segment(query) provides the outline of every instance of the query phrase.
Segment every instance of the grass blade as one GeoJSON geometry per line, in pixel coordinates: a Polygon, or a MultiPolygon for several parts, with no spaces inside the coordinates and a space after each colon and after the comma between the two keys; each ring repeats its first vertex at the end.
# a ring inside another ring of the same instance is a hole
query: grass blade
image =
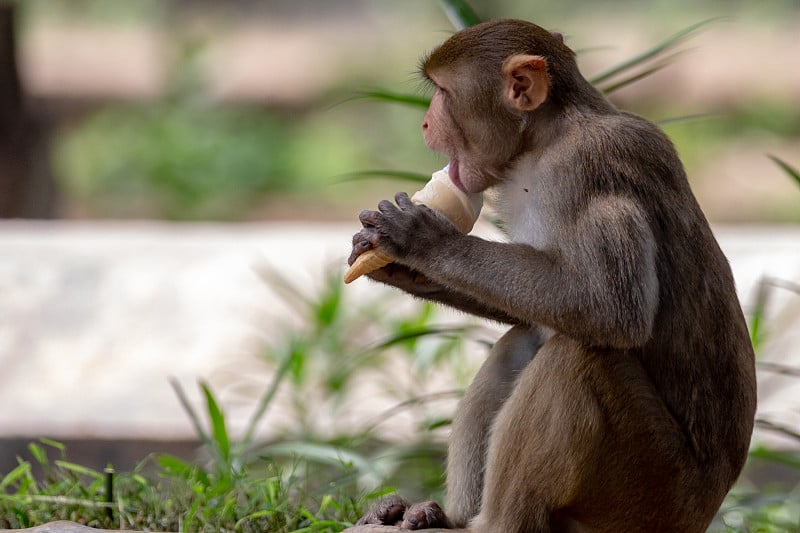
{"type": "Polygon", "coordinates": [[[213,445],[211,438],[204,429],[196,412],[192,406],[179,382],[174,378],[170,378],[170,383],[177,396],[183,408],[189,417],[198,436],[205,445],[212,449],[213,445]]]}
{"type": "Polygon", "coordinates": [[[218,405],[211,390],[207,383],[201,381],[200,385],[206,398],[207,410],[210,419],[213,439],[215,446],[221,457],[227,465],[230,458],[230,442],[226,426],[224,415],[218,405]]]}
{"type": "Polygon", "coordinates": [[[702,27],[721,19],[718,17],[698,22],[674,34],[651,48],[616,66],[611,68],[604,72],[591,78],[590,81],[593,84],[598,84],[616,76],[637,66],[659,55],[665,51],[675,46],[689,35],[702,27]]]}
{"type": "Polygon", "coordinates": [[[473,26],[481,22],[481,19],[467,2],[462,0],[440,0],[440,5],[453,26],[459,31],[468,27],[473,26]]]}
{"type": "Polygon", "coordinates": [[[104,479],[103,474],[84,466],[62,460],[57,460],[53,463],[60,468],[74,473],[79,475],[83,475],[89,477],[102,481],[104,479]]]}
{"type": "Polygon", "coordinates": [[[260,399],[257,407],[250,419],[247,426],[244,436],[241,441],[241,447],[247,447],[253,439],[257,427],[271,403],[292,364],[292,357],[285,357],[272,380],[269,387],[260,399]]]}
{"type": "Polygon", "coordinates": [[[18,479],[27,475],[31,470],[31,464],[28,462],[23,462],[16,467],[12,470],[0,480],[0,493],[4,492],[6,488],[10,486],[18,479]]]}
{"type": "Polygon", "coordinates": [[[768,157],[785,171],[790,177],[794,179],[797,184],[800,185],[800,170],[790,165],[783,160],[772,154],[768,154],[768,157]]]}

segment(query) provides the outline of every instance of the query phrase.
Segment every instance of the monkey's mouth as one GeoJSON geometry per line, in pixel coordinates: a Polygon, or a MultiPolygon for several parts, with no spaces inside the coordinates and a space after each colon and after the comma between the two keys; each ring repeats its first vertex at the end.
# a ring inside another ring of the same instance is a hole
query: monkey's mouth
{"type": "Polygon", "coordinates": [[[448,174],[451,180],[456,186],[460,190],[465,193],[468,193],[460,179],[459,166],[457,159],[451,159],[448,165],[448,174]]]}

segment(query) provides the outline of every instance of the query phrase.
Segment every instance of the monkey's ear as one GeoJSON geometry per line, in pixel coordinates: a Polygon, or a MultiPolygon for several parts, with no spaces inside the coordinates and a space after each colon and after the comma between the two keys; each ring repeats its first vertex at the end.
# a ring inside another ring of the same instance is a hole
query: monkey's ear
{"type": "Polygon", "coordinates": [[[532,111],[541,105],[547,98],[549,89],[549,80],[546,60],[540,56],[520,54],[508,57],[503,64],[504,94],[509,104],[522,111],[532,111]]]}

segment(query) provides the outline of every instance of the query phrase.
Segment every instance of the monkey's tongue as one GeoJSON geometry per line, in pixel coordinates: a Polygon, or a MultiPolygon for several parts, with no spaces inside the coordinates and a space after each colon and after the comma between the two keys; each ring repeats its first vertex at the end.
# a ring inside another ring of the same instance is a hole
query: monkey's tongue
{"type": "Polygon", "coordinates": [[[460,179],[459,170],[458,159],[451,159],[448,165],[448,174],[452,182],[463,192],[467,193],[466,189],[460,179]]]}

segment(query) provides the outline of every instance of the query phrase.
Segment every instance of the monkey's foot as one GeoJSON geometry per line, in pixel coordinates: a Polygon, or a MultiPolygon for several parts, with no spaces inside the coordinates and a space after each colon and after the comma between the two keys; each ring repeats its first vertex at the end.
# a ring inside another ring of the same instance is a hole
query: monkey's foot
{"type": "Polygon", "coordinates": [[[402,527],[406,529],[412,530],[436,528],[453,528],[441,507],[435,501],[428,501],[426,502],[416,503],[407,508],[403,517],[402,527]]]}
{"type": "Polygon", "coordinates": [[[434,528],[448,528],[452,527],[444,512],[436,502],[431,501],[418,503],[411,505],[404,499],[396,495],[391,495],[382,499],[368,511],[368,513],[357,522],[357,526],[369,524],[399,526],[407,530],[416,530],[434,528]]]}

